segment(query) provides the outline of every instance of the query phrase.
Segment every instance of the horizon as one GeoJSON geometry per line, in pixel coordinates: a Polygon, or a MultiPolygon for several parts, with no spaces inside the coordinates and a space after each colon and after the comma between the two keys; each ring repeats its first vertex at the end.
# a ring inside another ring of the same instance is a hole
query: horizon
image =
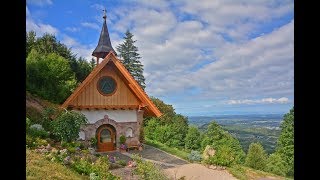
{"type": "Polygon", "coordinates": [[[112,45],[115,50],[118,45],[123,42],[124,33],[128,29],[132,32],[141,57],[140,61],[144,66],[144,75],[146,79],[146,91],[148,95],[161,99],[167,104],[173,105],[176,112],[185,116],[209,116],[217,114],[233,115],[240,114],[283,114],[288,113],[294,104],[294,1],[259,1],[249,2],[240,0],[230,1],[217,1],[205,0],[200,3],[195,3],[191,0],[168,1],[158,0],[149,1],[145,0],[109,0],[75,1],[29,0],[26,5],[26,31],[34,30],[39,38],[45,33],[52,34],[79,57],[84,57],[89,62],[92,57],[92,53],[98,42],[103,21],[103,9],[107,8],[107,24],[112,45]]]}

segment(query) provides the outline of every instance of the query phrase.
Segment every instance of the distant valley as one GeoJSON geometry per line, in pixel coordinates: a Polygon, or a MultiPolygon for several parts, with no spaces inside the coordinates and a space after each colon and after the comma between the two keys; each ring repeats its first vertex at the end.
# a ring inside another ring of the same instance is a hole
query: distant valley
{"type": "Polygon", "coordinates": [[[189,123],[198,127],[201,131],[205,130],[210,122],[214,120],[219,124],[226,130],[235,137],[238,138],[245,152],[246,152],[251,142],[255,142],[259,141],[263,146],[268,154],[274,152],[275,148],[276,142],[280,134],[280,125],[283,118],[283,114],[273,114],[259,115],[253,114],[251,115],[231,115],[207,116],[192,116],[188,117],[189,123]]]}

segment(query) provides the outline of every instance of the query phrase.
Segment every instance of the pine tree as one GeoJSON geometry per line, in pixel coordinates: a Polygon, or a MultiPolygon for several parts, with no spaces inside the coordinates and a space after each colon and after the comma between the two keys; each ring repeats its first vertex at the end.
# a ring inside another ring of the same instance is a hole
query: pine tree
{"type": "Polygon", "coordinates": [[[138,48],[133,44],[137,41],[133,39],[133,35],[128,29],[125,34],[124,41],[123,43],[118,45],[116,49],[119,53],[120,58],[122,62],[124,65],[134,78],[140,85],[144,90],[145,88],[145,79],[143,75],[143,66],[140,61],[139,59],[141,58],[138,52],[138,48]]]}

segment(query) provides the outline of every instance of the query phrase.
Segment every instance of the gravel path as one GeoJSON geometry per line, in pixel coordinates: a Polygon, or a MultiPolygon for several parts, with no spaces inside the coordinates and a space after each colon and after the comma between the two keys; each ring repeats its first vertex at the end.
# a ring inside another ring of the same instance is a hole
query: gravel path
{"type": "MultiPolygon", "coordinates": [[[[109,154],[117,157],[128,159],[126,160],[131,160],[132,154],[139,154],[144,160],[152,162],[160,166],[160,167],[164,172],[170,179],[178,179],[184,177],[185,180],[209,180],[207,179],[214,180],[235,180],[236,178],[231,175],[227,170],[218,170],[210,169],[201,164],[191,163],[172,155],[154,147],[148,145],[144,145],[144,151],[132,150],[125,153],[111,152],[115,154],[109,154]]],[[[111,170],[112,173],[116,175],[121,177],[125,180],[135,180],[139,178],[135,175],[132,175],[133,168],[126,167],[124,168],[120,168],[111,170]]]]}
{"type": "Polygon", "coordinates": [[[180,165],[172,168],[164,169],[165,174],[172,179],[178,179],[184,177],[185,180],[233,180],[237,180],[236,178],[231,175],[228,171],[224,170],[218,170],[210,169],[200,164],[193,163],[191,164],[180,165]]]}
{"type": "Polygon", "coordinates": [[[161,162],[169,164],[180,165],[188,164],[188,162],[180,158],[167,153],[161,150],[151,146],[144,144],[144,148],[143,151],[134,150],[130,150],[129,153],[132,154],[134,153],[137,154],[141,155],[143,158],[161,162]]]}

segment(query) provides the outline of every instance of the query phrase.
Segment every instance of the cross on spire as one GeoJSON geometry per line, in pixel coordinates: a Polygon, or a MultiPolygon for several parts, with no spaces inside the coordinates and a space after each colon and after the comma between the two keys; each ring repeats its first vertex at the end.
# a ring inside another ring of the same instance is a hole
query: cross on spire
{"type": "Polygon", "coordinates": [[[102,10],[104,13],[103,17],[105,20],[107,16],[106,15],[106,8],[103,10],[102,10]]]}

